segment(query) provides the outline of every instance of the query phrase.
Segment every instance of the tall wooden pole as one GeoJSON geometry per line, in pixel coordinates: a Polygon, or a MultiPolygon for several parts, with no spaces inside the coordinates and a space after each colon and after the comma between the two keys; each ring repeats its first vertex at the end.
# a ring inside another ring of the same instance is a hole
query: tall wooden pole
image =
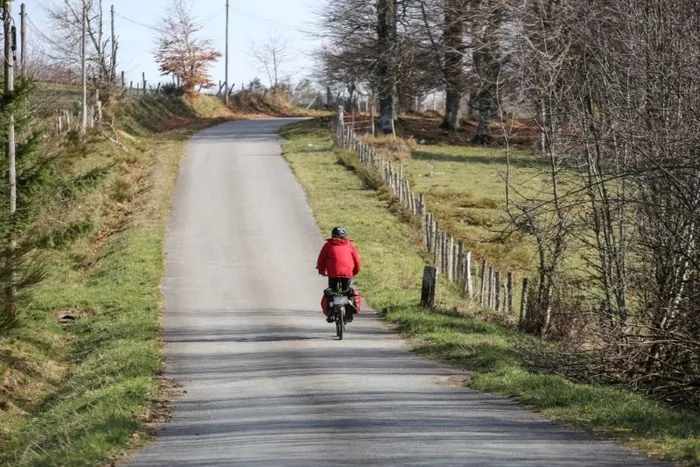
{"type": "MultiPolygon", "coordinates": [[[[112,81],[116,81],[117,53],[116,28],[115,30],[115,8],[113,4],[111,7],[111,48],[112,53],[111,57],[112,77],[112,81]]],[[[122,80],[122,85],[124,85],[124,80],[122,80]]]]}
{"type": "Polygon", "coordinates": [[[104,74],[106,70],[103,70],[103,64],[105,64],[106,66],[105,49],[103,42],[103,0],[99,0],[98,6],[99,10],[99,14],[98,21],[99,19],[98,32],[99,43],[98,56],[98,81],[97,85],[100,86],[105,78],[104,74]]]}
{"type": "Polygon", "coordinates": [[[26,7],[23,2],[21,5],[21,75],[23,78],[26,77],[26,70],[27,48],[27,33],[26,20],[27,16],[26,11],[26,7]]]}
{"type": "MultiPolygon", "coordinates": [[[[4,33],[5,37],[4,46],[4,52],[5,58],[4,69],[5,77],[4,90],[5,96],[11,96],[14,92],[14,72],[15,52],[13,49],[13,31],[11,5],[11,0],[4,0],[4,33]]],[[[16,213],[16,182],[15,149],[15,134],[14,115],[12,114],[9,119],[8,138],[6,148],[6,153],[9,165],[10,203],[10,214],[16,213]]]]}
{"type": "Polygon", "coordinates": [[[229,104],[229,43],[229,0],[226,0],[226,21],[225,58],[225,91],[224,96],[226,106],[229,104]]]}
{"type": "MultiPolygon", "coordinates": [[[[11,274],[9,287],[7,287],[7,302],[10,316],[14,316],[16,312],[14,277],[15,272],[14,253],[16,246],[16,239],[14,229],[14,218],[17,208],[16,160],[15,131],[15,118],[12,112],[9,117],[8,131],[6,149],[6,155],[8,162],[8,180],[10,187],[10,223],[11,227],[10,236],[10,246],[11,256],[8,261],[11,274]]],[[[14,92],[15,40],[15,32],[12,21],[11,0],[4,0],[3,14],[4,32],[4,72],[5,76],[4,93],[6,99],[11,98],[14,92]]]]}
{"type": "Polygon", "coordinates": [[[82,84],[82,112],[81,131],[81,135],[85,135],[87,127],[87,86],[86,53],[86,41],[87,19],[87,7],[83,6],[82,28],[81,51],[81,62],[82,84]]]}

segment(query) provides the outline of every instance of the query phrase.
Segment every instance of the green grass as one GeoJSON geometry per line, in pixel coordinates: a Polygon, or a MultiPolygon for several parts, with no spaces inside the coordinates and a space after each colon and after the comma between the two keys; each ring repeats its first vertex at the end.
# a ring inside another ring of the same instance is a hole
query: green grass
{"type": "MultiPolygon", "coordinates": [[[[483,259],[504,274],[509,271],[514,273],[515,284],[520,284],[524,276],[533,277],[537,271],[537,250],[533,240],[509,229],[509,219],[506,209],[506,150],[500,147],[433,145],[419,145],[411,152],[411,157],[400,162],[405,176],[410,180],[414,193],[425,193],[427,208],[441,225],[457,242],[462,241],[468,251],[472,252],[473,264],[472,277],[478,277],[478,266],[483,259]]],[[[550,199],[547,164],[530,151],[521,149],[513,149],[510,154],[511,164],[510,180],[512,201],[522,202],[523,196],[542,201],[550,199]]],[[[591,253],[590,249],[574,239],[569,239],[567,255],[562,267],[573,276],[579,276],[588,266],[581,255],[591,253]]],[[[563,194],[580,190],[575,178],[563,171],[558,187],[563,194]]],[[[520,293],[515,293],[514,309],[518,311],[520,304],[520,293]]]]}
{"type": "Polygon", "coordinates": [[[700,462],[700,418],[697,412],[675,409],[627,390],[573,383],[555,375],[528,372],[517,349],[530,338],[504,326],[472,318],[468,313],[478,311],[455,290],[442,281],[438,290],[438,308],[428,311],[417,306],[425,254],[415,241],[420,236],[413,227],[391,212],[392,205],[385,190],[372,190],[352,171],[338,164],[338,154],[333,151],[330,138],[321,126],[311,121],[286,128],[285,156],[306,192],[319,227],[325,231],[338,224],[344,225],[357,245],[364,260],[364,270],[357,278],[357,283],[373,308],[379,311],[410,340],[411,345],[422,355],[459,366],[473,372],[469,385],[475,389],[507,395],[553,419],[618,441],[658,457],[695,463],[700,462]],[[337,210],[338,204],[348,208],[337,210]]]}
{"type": "Polygon", "coordinates": [[[182,121],[184,103],[166,99],[147,99],[141,109],[135,101],[124,110],[125,132],[122,137],[128,153],[109,142],[95,141],[71,167],[73,182],[65,188],[64,199],[46,208],[41,219],[46,233],[42,239],[48,275],[26,303],[19,327],[0,343],[0,465],[65,466],[98,465],[125,449],[141,446],[150,436],[146,422],[160,415],[154,408],[168,396],[166,388],[157,378],[163,363],[160,284],[164,273],[162,250],[171,197],[186,139],[194,130],[220,121],[220,109],[190,110],[190,119],[182,121]],[[70,312],[78,318],[64,329],[59,323],[58,316],[70,312]],[[163,111],[155,127],[141,124],[155,111],[163,111]]]}
{"type": "MultiPolygon", "coordinates": [[[[464,241],[466,246],[480,258],[484,258],[504,269],[511,270],[530,270],[533,259],[534,249],[522,248],[523,243],[518,236],[512,237],[507,241],[498,240],[507,225],[505,185],[506,163],[504,150],[499,148],[452,146],[419,146],[412,154],[412,158],[403,162],[404,170],[416,192],[425,193],[429,210],[435,215],[438,220],[457,240],[464,241]]],[[[512,157],[513,167],[512,172],[513,182],[529,195],[537,192],[541,186],[543,167],[532,153],[525,151],[514,151],[512,157]]]]}

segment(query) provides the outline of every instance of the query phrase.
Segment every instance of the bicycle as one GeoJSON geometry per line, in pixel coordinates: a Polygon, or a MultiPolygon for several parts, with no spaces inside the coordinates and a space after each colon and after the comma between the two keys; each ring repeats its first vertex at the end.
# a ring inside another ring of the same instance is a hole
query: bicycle
{"type": "Polygon", "coordinates": [[[345,307],[350,303],[348,296],[344,294],[339,284],[337,290],[333,295],[329,305],[332,309],[333,319],[336,325],[336,333],[339,340],[342,340],[346,325],[346,311],[345,307]]]}

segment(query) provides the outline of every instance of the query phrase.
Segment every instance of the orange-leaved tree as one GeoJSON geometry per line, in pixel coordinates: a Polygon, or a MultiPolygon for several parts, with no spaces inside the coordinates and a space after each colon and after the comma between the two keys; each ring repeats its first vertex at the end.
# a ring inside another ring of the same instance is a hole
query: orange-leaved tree
{"type": "Polygon", "coordinates": [[[202,30],[202,26],[198,24],[193,17],[190,6],[186,0],[172,0],[167,14],[162,21],[162,25],[158,29],[158,49],[155,55],[155,60],[159,64],[162,76],[173,75],[187,94],[193,95],[203,88],[210,88],[214,86],[209,74],[209,67],[221,57],[221,53],[215,49],[211,41],[197,36],[198,32],[202,30]]]}

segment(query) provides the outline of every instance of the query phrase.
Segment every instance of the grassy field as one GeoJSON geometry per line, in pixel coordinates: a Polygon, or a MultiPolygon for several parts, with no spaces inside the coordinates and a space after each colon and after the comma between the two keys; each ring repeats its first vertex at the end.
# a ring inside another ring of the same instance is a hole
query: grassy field
{"type": "Polygon", "coordinates": [[[32,294],[18,328],[0,342],[0,465],[74,466],[98,465],[128,447],[138,447],[150,437],[148,426],[168,414],[161,408],[168,395],[167,386],[157,378],[162,366],[160,282],[163,276],[162,243],[173,189],[187,136],[202,128],[223,121],[230,113],[214,99],[205,98],[190,104],[177,99],[149,98],[115,109],[121,147],[97,136],[86,146],[68,146],[75,156],[66,190],[71,196],[47,206],[40,219],[48,277],[32,294]]]}
{"type": "MultiPolygon", "coordinates": [[[[503,394],[553,419],[642,450],[655,457],[682,461],[690,465],[700,463],[700,416],[695,412],[676,409],[626,390],[573,383],[556,375],[534,373],[528,370],[518,350],[528,338],[507,327],[476,319],[480,311],[444,282],[438,288],[438,308],[429,311],[418,307],[422,269],[426,261],[425,253],[416,241],[421,235],[392,211],[393,205],[386,191],[369,189],[355,172],[338,163],[338,155],[332,148],[329,133],[322,127],[313,122],[290,126],[285,131],[285,156],[305,190],[319,226],[323,232],[338,224],[346,226],[350,236],[357,244],[364,259],[364,269],[356,281],[370,304],[407,337],[415,350],[424,356],[456,365],[469,370],[472,375],[467,385],[475,389],[503,394]],[[338,205],[348,206],[343,210],[337,210],[338,205]]],[[[425,175],[425,161],[417,160],[406,170],[425,175]]],[[[473,192],[473,198],[497,199],[497,192],[473,192]]],[[[482,160],[482,171],[497,170],[489,156],[482,160]]],[[[470,176],[457,174],[457,166],[452,168],[454,180],[470,176]]],[[[460,164],[459,160],[442,160],[440,164],[460,164]]],[[[453,156],[479,158],[479,153],[453,156]]],[[[435,148],[443,154],[450,155],[450,149],[435,148]]]]}
{"type": "MultiPolygon", "coordinates": [[[[464,120],[464,126],[457,134],[438,129],[439,119],[427,117],[405,117],[400,120],[398,133],[402,138],[388,140],[382,137],[368,138],[371,145],[380,148],[381,155],[392,160],[394,167],[402,169],[414,192],[425,194],[427,208],[439,223],[457,242],[464,242],[466,249],[472,252],[472,275],[475,279],[474,287],[478,290],[480,286],[480,264],[483,259],[504,274],[509,271],[514,273],[516,288],[513,310],[519,311],[521,296],[518,290],[524,276],[533,277],[537,270],[537,249],[532,241],[509,228],[510,220],[506,207],[507,152],[504,147],[477,147],[468,144],[474,134],[474,122],[464,120]]],[[[531,150],[522,145],[510,149],[510,189],[511,202],[522,203],[524,197],[541,202],[550,199],[549,166],[531,150]]],[[[571,238],[564,266],[568,273],[577,274],[588,265],[581,256],[591,251],[571,238]]],[[[576,178],[562,171],[558,182],[560,193],[580,192],[580,186],[576,184],[576,178]]]]}
{"type": "MultiPolygon", "coordinates": [[[[404,172],[410,180],[415,191],[425,193],[429,209],[443,226],[478,256],[509,270],[528,270],[532,262],[532,251],[523,248],[517,236],[505,241],[500,240],[501,234],[507,226],[505,183],[506,164],[504,150],[496,148],[478,148],[454,146],[437,146],[421,145],[413,151],[411,159],[403,161],[404,172]]],[[[514,170],[511,176],[531,192],[538,191],[542,169],[532,154],[524,151],[516,151],[513,155],[514,170]]]]}

